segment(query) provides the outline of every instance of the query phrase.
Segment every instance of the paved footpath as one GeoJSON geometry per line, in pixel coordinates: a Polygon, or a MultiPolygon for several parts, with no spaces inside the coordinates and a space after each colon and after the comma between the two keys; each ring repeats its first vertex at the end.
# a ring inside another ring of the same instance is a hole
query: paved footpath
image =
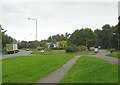
{"type": "Polygon", "coordinates": [[[65,64],[61,67],[55,71],[51,73],[47,76],[44,78],[40,79],[37,83],[37,84],[34,85],[39,85],[39,83],[57,83],[66,75],[68,71],[76,61],[80,56],[76,56],[70,60],[65,64]]]}
{"type": "Polygon", "coordinates": [[[118,60],[120,60],[120,59],[115,58],[111,57],[104,56],[110,53],[110,52],[105,50],[101,50],[95,55],[80,55],[76,56],[70,60],[65,64],[61,67],[59,68],[55,71],[51,73],[47,76],[39,80],[35,85],[40,85],[41,82],[41,84],[46,83],[51,83],[51,85],[54,83],[54,85],[58,85],[57,84],[62,78],[64,78],[64,77],[72,66],[80,56],[91,56],[103,59],[104,60],[108,61],[113,64],[118,64],[118,60]]]}

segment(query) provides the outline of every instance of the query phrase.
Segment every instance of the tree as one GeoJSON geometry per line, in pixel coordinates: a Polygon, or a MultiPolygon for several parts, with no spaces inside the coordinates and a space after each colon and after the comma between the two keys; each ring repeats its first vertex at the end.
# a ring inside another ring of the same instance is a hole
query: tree
{"type": "Polygon", "coordinates": [[[60,43],[61,47],[64,47],[62,48],[67,47],[67,41],[61,41],[60,43]]]}
{"type": "Polygon", "coordinates": [[[83,29],[83,28],[79,30],[75,30],[75,32],[71,34],[70,38],[68,40],[68,45],[75,44],[73,45],[81,46],[85,46],[86,44],[90,46],[93,46],[96,42],[96,38],[95,33],[89,28],[87,28],[83,29]]]}
{"type": "Polygon", "coordinates": [[[118,38],[117,34],[118,36],[118,32],[117,28],[118,30],[118,25],[114,26],[109,26],[111,25],[107,24],[103,26],[102,29],[103,30],[97,29],[93,32],[96,34],[97,38],[97,44],[103,46],[101,47],[105,49],[110,48],[116,48],[117,50],[118,44],[118,38]],[[115,35],[112,34],[115,33],[115,35]]]}
{"type": "Polygon", "coordinates": [[[18,43],[18,47],[19,49],[24,48],[29,48],[30,47],[30,43],[29,43],[26,41],[22,41],[18,43]]]}
{"type": "Polygon", "coordinates": [[[35,48],[39,46],[39,45],[38,41],[32,41],[31,40],[30,45],[29,47],[33,49],[37,49],[35,48]]]}
{"type": "Polygon", "coordinates": [[[39,40],[39,44],[43,49],[47,48],[46,42],[48,41],[46,40],[41,40],[40,42],[39,40]]]}
{"type": "Polygon", "coordinates": [[[101,46],[104,48],[110,48],[111,46],[111,42],[110,44],[111,40],[112,33],[111,30],[112,32],[110,25],[107,24],[103,26],[102,29],[102,34],[101,38],[102,36],[101,41],[101,46]]]}
{"type": "Polygon", "coordinates": [[[53,42],[52,44],[51,42],[50,47],[53,48],[54,46],[53,42]]]}
{"type": "Polygon", "coordinates": [[[50,36],[47,41],[50,42],[51,42],[52,39],[51,36],[50,36]]]}
{"type": "Polygon", "coordinates": [[[65,33],[65,37],[68,38],[70,35],[70,33],[65,33]]]}
{"type": "Polygon", "coordinates": [[[101,40],[102,34],[103,36],[102,30],[98,29],[97,28],[94,32],[96,36],[96,43],[97,45],[101,45],[102,44],[101,40]]]}
{"type": "Polygon", "coordinates": [[[2,29],[1,25],[0,24],[0,28],[2,31],[2,48],[6,47],[6,44],[11,44],[13,42],[13,38],[12,37],[7,35],[8,34],[5,34],[7,30],[2,29]]]}
{"type": "Polygon", "coordinates": [[[65,33],[65,35],[63,34],[59,35],[59,34],[51,36],[46,40],[49,42],[56,43],[57,42],[64,41],[62,40],[66,41],[70,35],[70,33],[65,33]]]}

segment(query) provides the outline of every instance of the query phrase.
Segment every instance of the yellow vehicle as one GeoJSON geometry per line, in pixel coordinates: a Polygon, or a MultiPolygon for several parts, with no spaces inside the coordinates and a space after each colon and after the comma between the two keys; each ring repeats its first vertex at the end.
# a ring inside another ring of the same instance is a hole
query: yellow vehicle
{"type": "Polygon", "coordinates": [[[10,54],[14,53],[15,50],[15,54],[17,52],[19,52],[17,45],[18,44],[6,44],[6,50],[8,54],[10,54]]]}

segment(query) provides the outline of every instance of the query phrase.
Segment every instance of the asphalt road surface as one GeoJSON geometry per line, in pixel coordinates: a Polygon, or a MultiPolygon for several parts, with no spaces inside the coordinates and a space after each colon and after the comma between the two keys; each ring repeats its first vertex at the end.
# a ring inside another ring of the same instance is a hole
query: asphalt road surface
{"type": "Polygon", "coordinates": [[[92,56],[100,58],[113,64],[117,64],[120,65],[120,59],[112,57],[107,56],[105,55],[110,54],[110,52],[105,50],[99,50],[99,52],[95,55],[90,55],[88,56],[92,56]]]}
{"type": "MultiPolygon", "coordinates": [[[[15,56],[24,56],[33,55],[29,53],[33,52],[32,51],[20,50],[19,51],[18,53],[15,53],[15,56]]],[[[2,59],[4,59],[14,57],[14,54],[5,54],[7,55],[2,55],[2,59]]],[[[1,59],[0,58],[0,60],[1,60],[1,59]]]]}

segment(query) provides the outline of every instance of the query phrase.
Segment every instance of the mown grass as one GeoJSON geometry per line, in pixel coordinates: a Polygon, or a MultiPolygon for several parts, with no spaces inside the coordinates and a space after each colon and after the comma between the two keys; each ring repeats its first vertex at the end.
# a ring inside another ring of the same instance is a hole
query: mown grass
{"type": "Polygon", "coordinates": [[[93,51],[82,51],[75,53],[66,53],[65,50],[54,50],[46,51],[43,53],[40,52],[40,49],[39,51],[35,50],[32,50],[34,51],[30,54],[36,54],[49,55],[59,52],[64,52],[65,54],[78,55],[93,55],[97,54],[93,51]]]}
{"type": "MultiPolygon", "coordinates": [[[[42,55],[26,56],[21,56],[14,58],[3,59],[2,62],[3,69],[2,67],[3,74],[2,72],[3,76],[2,77],[3,83],[35,83],[42,78],[46,76],[50,73],[54,71],[58,68],[60,67],[76,55],[87,54],[94,54],[94,52],[87,52],[71,53],[67,53],[63,50],[56,50],[52,51],[46,51],[44,54],[46,55],[42,55]]],[[[39,51],[34,51],[34,53],[38,54],[41,52],[39,51]]]]}
{"type": "Polygon", "coordinates": [[[105,56],[115,57],[116,58],[120,58],[120,53],[110,53],[112,54],[108,54],[105,56]]]}
{"type": "Polygon", "coordinates": [[[1,85],[2,81],[2,61],[0,61],[0,85],[1,85]]]}
{"type": "Polygon", "coordinates": [[[65,52],[60,52],[60,51],[58,52],[54,52],[53,54],[49,55],[44,55],[28,56],[21,56],[14,58],[4,59],[3,58],[2,63],[3,69],[2,67],[3,74],[2,72],[3,76],[2,77],[3,83],[35,83],[40,79],[46,76],[50,73],[54,71],[58,68],[60,67],[69,60],[75,56],[73,55],[63,53],[65,52]]]}
{"type": "Polygon", "coordinates": [[[92,57],[83,56],[81,57],[80,57],[69,71],[65,77],[59,82],[62,83],[118,83],[118,66],[113,64],[110,64],[110,63],[98,58],[92,57]]]}

